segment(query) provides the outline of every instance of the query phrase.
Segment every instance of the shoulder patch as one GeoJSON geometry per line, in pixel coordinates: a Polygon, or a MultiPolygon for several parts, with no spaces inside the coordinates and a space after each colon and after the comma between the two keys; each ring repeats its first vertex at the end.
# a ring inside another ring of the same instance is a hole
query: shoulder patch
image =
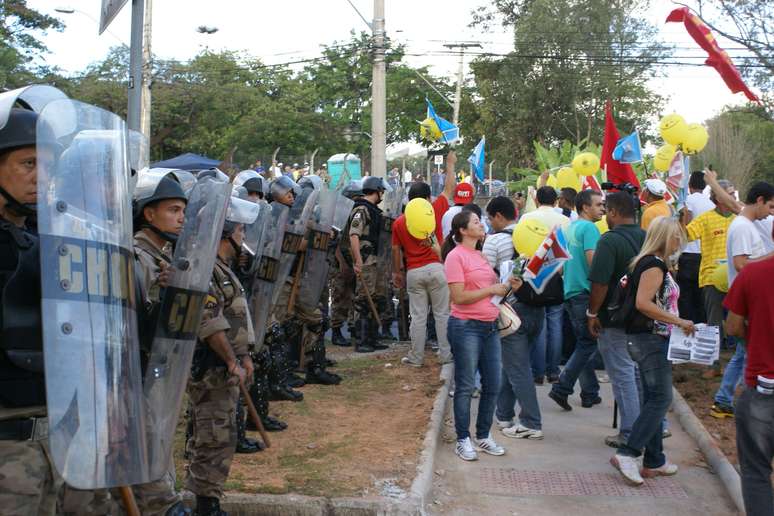
{"type": "Polygon", "coordinates": [[[208,295],[205,301],[205,308],[211,309],[217,306],[217,301],[216,297],[212,295],[208,295]]]}

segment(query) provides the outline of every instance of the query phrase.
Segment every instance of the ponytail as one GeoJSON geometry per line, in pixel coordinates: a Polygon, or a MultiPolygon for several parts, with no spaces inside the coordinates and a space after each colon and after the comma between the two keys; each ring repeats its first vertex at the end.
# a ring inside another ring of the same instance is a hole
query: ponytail
{"type": "Polygon", "coordinates": [[[455,248],[457,244],[461,243],[463,238],[461,230],[467,227],[473,213],[472,211],[463,209],[453,217],[450,232],[445,239],[442,246],[441,253],[442,260],[444,261],[449,253],[455,248]]]}

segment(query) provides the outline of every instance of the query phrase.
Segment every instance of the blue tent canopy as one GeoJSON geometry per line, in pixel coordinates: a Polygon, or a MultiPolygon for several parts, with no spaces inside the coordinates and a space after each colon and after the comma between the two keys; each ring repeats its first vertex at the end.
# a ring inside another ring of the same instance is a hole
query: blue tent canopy
{"type": "Polygon", "coordinates": [[[219,166],[221,161],[212,159],[192,153],[186,153],[167,160],[157,162],[152,164],[150,168],[165,168],[185,170],[204,170],[219,166]]]}

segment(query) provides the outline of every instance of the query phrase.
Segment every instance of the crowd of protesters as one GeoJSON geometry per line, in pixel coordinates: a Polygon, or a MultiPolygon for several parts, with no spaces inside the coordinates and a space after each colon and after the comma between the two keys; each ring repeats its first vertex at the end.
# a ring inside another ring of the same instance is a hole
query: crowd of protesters
{"type": "MultiPolygon", "coordinates": [[[[691,174],[685,203],[668,200],[667,184],[656,178],[644,180],[641,195],[541,186],[534,194],[535,210],[524,213],[523,197],[491,197],[483,213],[475,202],[476,190],[466,182],[445,189],[432,201],[442,233],[422,242],[409,235],[400,219],[393,234],[394,283],[401,287],[407,277],[412,323],[412,348],[402,363],[418,367],[422,366],[428,315],[432,311],[442,344],[442,362],[454,361],[454,412],[457,455],[464,460],[477,460],[477,451],[502,456],[506,450],[493,439],[492,424],[506,437],[533,440],[550,438],[550,430],[544,434],[536,386],[551,383],[548,397],[566,412],[572,411],[577,383],[581,408],[590,409],[601,403],[600,383],[609,381],[620,415],[619,434],[599,437],[616,450],[610,461],[628,484],[641,485],[647,478],[676,474],[679,468],[667,459],[663,442],[670,435],[666,415],[672,401],[672,366],[666,355],[672,332],[694,333],[699,322],[720,327],[721,348],[735,348],[730,363],[707,368],[705,379],[723,373],[720,389],[706,403],[713,418],[736,418],[738,446],[747,514],[774,514],[770,477],[774,445],[774,356],[770,343],[774,328],[774,289],[770,288],[774,264],[774,186],[761,181],[751,185],[739,203],[735,187],[709,169],[691,174]],[[538,299],[515,295],[524,285],[499,283],[502,263],[517,257],[511,238],[519,220],[535,219],[549,228],[562,227],[571,257],[538,299]],[[522,321],[517,331],[501,338],[498,333],[498,309],[489,298],[507,293],[506,299],[522,321]],[[631,297],[631,315],[623,322],[613,314],[620,306],[621,291],[631,297]],[[480,391],[474,440],[470,428],[471,399],[480,391]],[[608,227],[601,233],[600,220],[608,227]]],[[[429,185],[414,182],[407,198],[431,198],[429,185]]]]}

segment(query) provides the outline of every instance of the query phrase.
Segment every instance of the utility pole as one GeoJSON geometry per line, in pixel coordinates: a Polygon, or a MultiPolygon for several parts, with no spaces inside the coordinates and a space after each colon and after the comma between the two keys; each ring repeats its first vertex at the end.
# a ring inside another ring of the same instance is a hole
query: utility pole
{"type": "Polygon", "coordinates": [[[453,121],[454,125],[459,125],[459,115],[461,100],[462,85],[464,77],[464,53],[466,48],[483,48],[479,43],[458,43],[456,44],[445,44],[444,47],[451,49],[460,48],[460,54],[458,74],[456,88],[453,112],[453,121]]]}
{"type": "Polygon", "coordinates": [[[385,51],[385,0],[374,0],[374,16],[372,25],[373,43],[373,65],[372,88],[372,118],[371,169],[371,176],[386,178],[386,74],[385,51]]]}
{"type": "Polygon", "coordinates": [[[151,123],[151,93],[152,57],[151,47],[152,37],[152,0],[145,0],[143,32],[142,63],[141,103],[140,112],[140,131],[146,138],[150,145],[151,123]]]}
{"type": "Polygon", "coordinates": [[[144,25],[144,8],[145,4],[144,0],[132,0],[129,79],[127,115],[127,125],[130,130],[141,131],[142,80],[143,70],[142,62],[143,58],[142,53],[144,25]]]}

